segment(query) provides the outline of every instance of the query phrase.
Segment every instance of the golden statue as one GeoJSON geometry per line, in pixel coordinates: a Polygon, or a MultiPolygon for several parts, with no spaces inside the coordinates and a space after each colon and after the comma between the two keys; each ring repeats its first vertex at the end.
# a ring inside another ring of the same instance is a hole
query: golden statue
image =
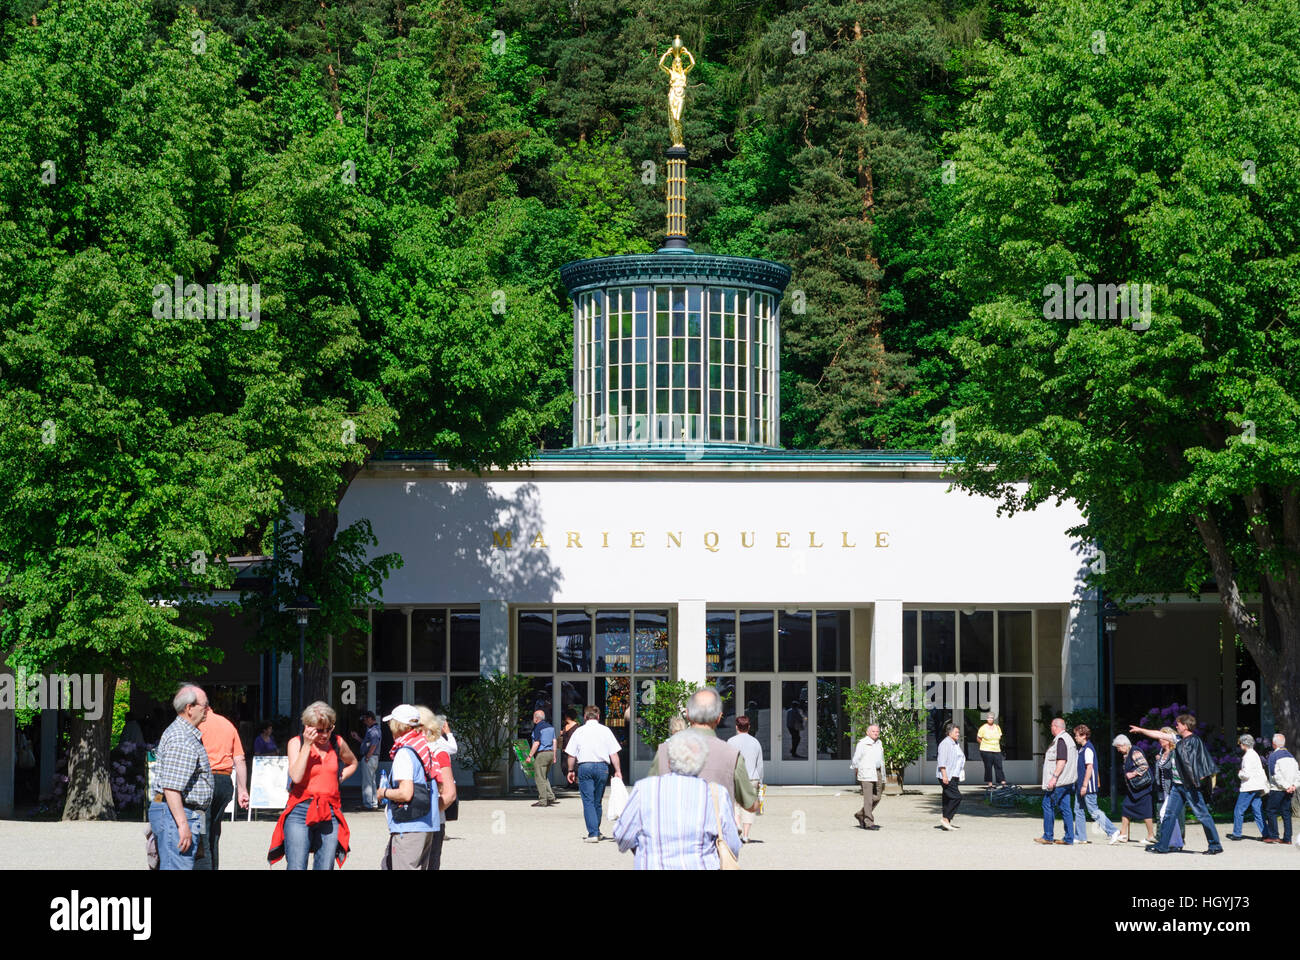
{"type": "Polygon", "coordinates": [[[690,52],[682,43],[679,35],[674,38],[672,47],[662,55],[658,64],[659,68],[669,75],[670,83],[668,99],[669,103],[669,125],[673,146],[683,147],[682,116],[687,73],[695,66],[695,60],[690,52]],[[673,58],[671,67],[664,65],[670,54],[673,58]],[[682,58],[684,53],[689,62],[684,65],[682,58]]]}

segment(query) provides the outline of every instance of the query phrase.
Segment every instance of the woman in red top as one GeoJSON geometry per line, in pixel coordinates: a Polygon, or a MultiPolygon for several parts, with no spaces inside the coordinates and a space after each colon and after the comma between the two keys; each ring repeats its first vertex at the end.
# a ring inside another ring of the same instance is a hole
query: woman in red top
{"type": "Polygon", "coordinates": [[[290,788],[288,802],[274,830],[268,860],[272,864],[284,857],[290,870],[306,870],[309,852],[314,854],[313,870],[332,870],[336,861],[341,868],[349,852],[349,828],[342,814],[339,784],[356,770],[358,761],[341,737],[332,735],[336,720],[336,712],[322,700],[308,706],[302,714],[303,734],[288,741],[290,788]]]}

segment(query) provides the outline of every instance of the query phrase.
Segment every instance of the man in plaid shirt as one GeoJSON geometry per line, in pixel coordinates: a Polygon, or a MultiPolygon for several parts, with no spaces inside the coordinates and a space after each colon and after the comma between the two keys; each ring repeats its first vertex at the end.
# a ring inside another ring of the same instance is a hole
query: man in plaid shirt
{"type": "Polygon", "coordinates": [[[198,728],[208,709],[208,700],[203,690],[193,684],[185,684],[179,690],[172,701],[177,717],[161,736],[157,748],[157,760],[153,781],[154,792],[149,809],[149,823],[156,838],[161,870],[193,870],[198,849],[206,831],[205,814],[213,795],[213,780],[207,755],[198,728]]]}

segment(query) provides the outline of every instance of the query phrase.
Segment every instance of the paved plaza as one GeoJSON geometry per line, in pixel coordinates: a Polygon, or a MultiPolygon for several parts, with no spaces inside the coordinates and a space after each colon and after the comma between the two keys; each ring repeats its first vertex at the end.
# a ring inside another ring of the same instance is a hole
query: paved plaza
{"type": "MultiPolygon", "coordinates": [[[[1300,865],[1297,847],[1224,840],[1225,854],[1214,857],[1199,856],[1206,846],[1200,825],[1187,825],[1188,853],[1154,856],[1143,853],[1141,842],[1109,846],[1102,840],[1074,847],[1036,845],[1032,838],[1041,832],[1041,820],[1020,811],[990,807],[977,787],[969,789],[954,822],[962,828],[948,833],[937,829],[941,797],[936,789],[885,798],[876,810],[881,831],[862,831],[851,816],[861,805],[857,790],[829,787],[769,787],[766,813],[756,822],[741,859],[743,869],[853,869],[857,868],[972,869],[1016,868],[1194,870],[1294,868],[1300,865]]],[[[462,801],[460,819],[451,825],[443,853],[443,869],[632,869],[632,854],[620,854],[612,841],[585,845],[581,800],[575,794],[562,794],[558,807],[532,808],[533,796],[516,795],[504,800],[462,801]]],[[[0,821],[0,869],[144,869],[144,824],[139,822],[83,823],[0,821]]],[[[225,823],[221,844],[222,870],[266,869],[265,856],[275,817],[265,810],[257,821],[225,823]]],[[[353,849],[345,869],[377,869],[387,836],[383,814],[357,811],[347,813],[353,849]]],[[[1139,842],[1146,832],[1139,823],[1132,833],[1139,842]]],[[[608,834],[613,826],[606,820],[601,830],[608,834]]],[[[1231,825],[1219,824],[1221,838],[1231,825]]]]}

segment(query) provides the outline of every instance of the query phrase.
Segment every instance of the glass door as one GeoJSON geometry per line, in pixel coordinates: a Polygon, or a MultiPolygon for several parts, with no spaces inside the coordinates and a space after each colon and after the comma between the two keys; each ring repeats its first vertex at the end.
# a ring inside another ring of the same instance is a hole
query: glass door
{"type": "Polygon", "coordinates": [[[780,762],[783,783],[813,783],[816,748],[816,713],[809,710],[810,692],[816,689],[812,675],[796,677],[782,675],[779,680],[780,714],[776,732],[779,748],[776,752],[780,762]]]}

